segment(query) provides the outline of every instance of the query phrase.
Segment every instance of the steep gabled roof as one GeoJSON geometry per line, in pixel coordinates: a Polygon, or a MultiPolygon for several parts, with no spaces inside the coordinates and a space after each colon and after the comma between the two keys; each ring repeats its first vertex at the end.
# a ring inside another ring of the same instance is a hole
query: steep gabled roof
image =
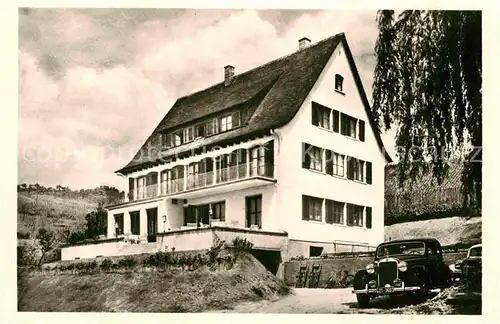
{"type": "Polygon", "coordinates": [[[344,34],[340,33],[296,52],[235,76],[231,84],[227,86],[222,82],[209,88],[178,99],[141,148],[130,162],[117,173],[127,173],[153,164],[157,161],[184,151],[218,143],[225,140],[253,134],[280,127],[288,123],[296,114],[317,80],[338,44],[342,43],[346,50],[346,54],[360,95],[379,146],[384,153],[388,162],[392,161],[383,146],[378,129],[373,120],[369,104],[351,53],[344,34]],[[165,150],[161,150],[158,140],[160,134],[195,122],[201,118],[206,117],[239,105],[245,106],[250,115],[240,128],[177,147],[165,150]]]}

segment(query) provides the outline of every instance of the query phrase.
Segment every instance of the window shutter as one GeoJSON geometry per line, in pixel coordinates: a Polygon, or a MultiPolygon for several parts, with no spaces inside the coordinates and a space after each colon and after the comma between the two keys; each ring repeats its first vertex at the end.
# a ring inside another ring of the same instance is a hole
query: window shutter
{"type": "Polygon", "coordinates": [[[305,220],[309,220],[309,201],[308,196],[302,195],[302,219],[305,220]]]}
{"type": "Polygon", "coordinates": [[[370,207],[366,207],[366,219],[365,224],[366,222],[366,228],[372,228],[372,208],[370,207]]]}
{"type": "Polygon", "coordinates": [[[353,224],[353,205],[349,204],[348,203],[346,207],[347,209],[347,218],[346,223],[348,226],[352,226],[353,224]]]}
{"type": "Polygon", "coordinates": [[[342,113],[340,115],[340,120],[341,134],[343,135],[347,135],[347,115],[346,115],[342,113]]]}
{"type": "Polygon", "coordinates": [[[332,151],[327,149],[325,155],[325,160],[326,158],[325,164],[326,162],[326,167],[325,169],[327,174],[333,175],[333,155],[332,151]]]}
{"type": "Polygon", "coordinates": [[[232,128],[235,128],[240,126],[240,115],[239,111],[235,112],[234,112],[232,116],[232,128]]]}
{"type": "Polygon", "coordinates": [[[325,202],[325,207],[326,212],[325,219],[326,223],[330,223],[329,224],[333,223],[333,201],[326,199],[325,202]]]}
{"type": "Polygon", "coordinates": [[[337,133],[339,132],[339,112],[335,110],[334,109],[332,113],[333,123],[333,131],[337,133]]]}
{"type": "Polygon", "coordinates": [[[347,177],[349,180],[353,180],[354,179],[354,175],[355,159],[349,156],[346,156],[347,162],[347,177]]]}
{"type": "Polygon", "coordinates": [[[366,162],[366,183],[368,184],[372,184],[372,163],[370,162],[366,162]]]}
{"type": "Polygon", "coordinates": [[[359,120],[359,140],[363,142],[365,141],[365,122],[363,120],[359,120]]]}
{"type": "Polygon", "coordinates": [[[318,106],[314,103],[312,103],[312,124],[318,126],[319,124],[319,119],[318,106]]]}
{"type": "Polygon", "coordinates": [[[311,145],[310,145],[306,143],[302,143],[302,167],[308,169],[309,169],[310,163],[310,154],[309,149],[311,145]]]}

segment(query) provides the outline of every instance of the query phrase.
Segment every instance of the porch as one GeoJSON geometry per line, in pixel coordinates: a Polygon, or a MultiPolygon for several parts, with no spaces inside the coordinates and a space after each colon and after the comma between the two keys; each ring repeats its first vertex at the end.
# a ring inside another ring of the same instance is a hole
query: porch
{"type": "Polygon", "coordinates": [[[280,251],[286,247],[288,243],[288,234],[283,231],[265,231],[254,228],[251,229],[234,227],[220,225],[216,226],[195,228],[186,228],[165,232],[161,232],[157,234],[157,247],[158,251],[175,249],[177,251],[207,250],[215,244],[218,239],[226,242],[227,246],[231,246],[231,242],[237,237],[248,240],[254,244],[253,248],[259,250],[269,250],[280,251]]]}

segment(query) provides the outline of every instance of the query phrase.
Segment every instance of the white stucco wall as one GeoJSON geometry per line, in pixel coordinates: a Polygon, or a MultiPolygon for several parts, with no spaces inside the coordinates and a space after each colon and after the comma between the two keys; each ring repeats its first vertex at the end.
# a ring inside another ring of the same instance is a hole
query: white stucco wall
{"type": "MultiPolygon", "coordinates": [[[[147,236],[147,216],[146,209],[158,208],[158,217],[157,221],[158,227],[158,231],[163,231],[163,224],[162,215],[166,214],[166,201],[165,197],[160,199],[156,199],[149,201],[143,202],[139,202],[135,204],[125,206],[108,210],[108,237],[111,238],[115,237],[115,220],[114,216],[123,213],[124,217],[124,235],[131,234],[131,229],[130,212],[140,211],[140,236],[144,238],[147,236]]],[[[168,223],[166,226],[169,227],[168,223]]]]}
{"type": "Polygon", "coordinates": [[[111,242],[106,242],[95,244],[88,244],[72,246],[64,247],[61,248],[61,260],[73,260],[76,258],[83,259],[94,258],[98,256],[108,256],[117,255],[117,252],[121,250],[124,245],[124,241],[113,241],[111,242]]]}
{"type": "MultiPolygon", "coordinates": [[[[234,191],[229,191],[225,193],[214,195],[188,199],[188,205],[197,205],[225,201],[225,222],[230,225],[233,222],[237,222],[239,227],[246,227],[246,211],[245,206],[246,202],[245,198],[251,196],[262,195],[262,229],[269,230],[273,230],[277,229],[278,225],[276,221],[275,202],[276,187],[274,183],[270,183],[265,185],[234,191]]],[[[168,217],[171,221],[172,229],[176,229],[183,225],[183,202],[181,201],[176,205],[172,205],[169,198],[167,200],[167,213],[168,217]]]]}
{"type": "Polygon", "coordinates": [[[375,245],[383,241],[384,209],[384,173],[385,159],[377,143],[347,61],[343,47],[339,45],[297,114],[292,121],[277,131],[282,139],[276,163],[277,185],[277,206],[279,220],[282,228],[289,232],[289,239],[329,242],[340,240],[363,242],[375,245]],[[371,185],[356,183],[352,181],[318,173],[302,168],[302,142],[304,142],[363,160],[372,162],[373,181],[371,185]],[[302,221],[302,194],[372,207],[372,229],[326,224],[324,214],[322,222],[302,221]],[[351,116],[365,121],[365,142],[361,142],[336,133],[318,128],[311,123],[311,109],[313,101],[351,116]],[[343,89],[345,95],[334,92],[335,73],[341,74],[344,78],[343,89]]]}

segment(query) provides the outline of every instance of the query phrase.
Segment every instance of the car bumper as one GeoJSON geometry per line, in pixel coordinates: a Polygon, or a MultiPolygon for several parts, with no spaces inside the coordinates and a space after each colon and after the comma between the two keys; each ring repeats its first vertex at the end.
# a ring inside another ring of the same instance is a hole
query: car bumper
{"type": "Polygon", "coordinates": [[[404,287],[405,286],[399,287],[385,287],[373,288],[369,288],[366,285],[365,289],[355,289],[354,288],[353,293],[358,294],[372,294],[385,295],[399,293],[409,292],[420,291],[421,287],[416,286],[404,287]]]}

